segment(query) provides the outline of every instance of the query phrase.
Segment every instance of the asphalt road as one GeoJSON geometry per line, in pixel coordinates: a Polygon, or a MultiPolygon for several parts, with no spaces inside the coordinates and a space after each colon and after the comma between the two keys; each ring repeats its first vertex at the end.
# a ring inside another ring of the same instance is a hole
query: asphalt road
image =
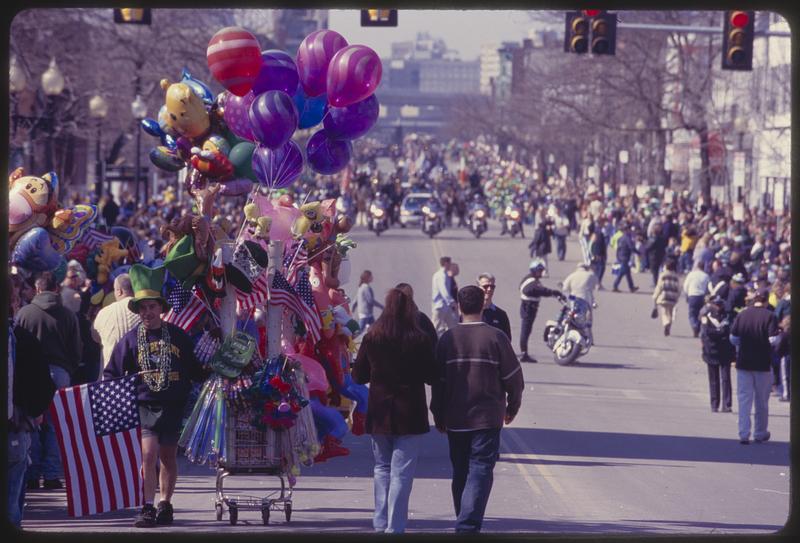
{"type": "MultiPolygon", "coordinates": [[[[542,302],[530,341],[531,351],[540,363],[523,365],[526,388],[520,415],[502,434],[502,451],[484,524],[484,532],[529,532],[543,534],[769,534],[782,529],[790,511],[789,404],[770,398],[770,442],[745,446],[738,444],[736,399],[733,414],[710,412],[705,365],[700,359],[700,341],[692,337],[682,300],[671,337],[664,337],[659,321],[650,319],[652,285],[649,274],[633,274],[639,293],[600,291],[594,319],[595,347],[573,367],[557,366],[541,340],[544,321],[557,315],[558,303],[548,299],[542,302]]],[[[372,504],[372,458],[369,438],[349,436],[344,441],[352,453],[303,470],[295,489],[292,522],[287,524],[280,513],[273,513],[271,526],[262,525],[259,511],[240,511],[238,526],[216,521],[213,514],[214,480],[212,469],[183,462],[175,498],[176,522],[166,532],[371,532],[372,504]]],[[[524,240],[499,237],[496,223],[485,237],[475,241],[466,230],[448,229],[431,241],[416,229],[391,229],[379,238],[359,227],[351,234],[360,245],[352,253],[352,275],[346,291],[354,297],[361,270],[372,269],[376,295],[380,300],[387,289],[402,281],[412,284],[419,307],[429,313],[431,276],[441,255],[449,255],[460,265],[459,286],[473,282],[479,272],[488,271],[496,275],[498,287],[495,302],[510,315],[515,349],[519,332],[517,285],[526,271],[531,229],[524,240]]],[[[411,498],[408,532],[449,532],[454,522],[446,439],[434,430],[427,436],[411,498]]],[[[30,530],[63,531],[138,531],[130,526],[134,511],[120,511],[83,519],[68,519],[63,491],[42,491],[29,494],[23,527],[30,530]]],[[[258,496],[267,495],[276,478],[237,475],[226,480],[226,491],[258,496]]],[[[543,282],[552,288],[575,267],[580,250],[573,236],[563,263],[550,256],[550,274],[543,282]]],[[[610,270],[603,283],[610,288],[610,270]]]]}

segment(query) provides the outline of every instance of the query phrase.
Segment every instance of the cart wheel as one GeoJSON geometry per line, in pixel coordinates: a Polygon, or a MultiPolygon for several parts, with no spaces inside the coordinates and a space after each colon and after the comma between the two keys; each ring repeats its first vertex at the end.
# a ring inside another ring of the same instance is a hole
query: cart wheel
{"type": "Polygon", "coordinates": [[[216,518],[217,521],[221,521],[223,517],[223,513],[224,511],[223,507],[221,503],[217,503],[215,506],[216,518]]]}
{"type": "Polygon", "coordinates": [[[270,515],[270,510],[269,505],[264,505],[261,510],[262,520],[264,525],[269,525],[270,515]]]}
{"type": "Polygon", "coordinates": [[[238,520],[238,508],[235,506],[229,506],[229,516],[230,524],[232,525],[236,525],[238,520]]]}
{"type": "Polygon", "coordinates": [[[291,518],[292,510],[292,506],[291,502],[286,502],[284,507],[286,522],[290,522],[291,518]]]}

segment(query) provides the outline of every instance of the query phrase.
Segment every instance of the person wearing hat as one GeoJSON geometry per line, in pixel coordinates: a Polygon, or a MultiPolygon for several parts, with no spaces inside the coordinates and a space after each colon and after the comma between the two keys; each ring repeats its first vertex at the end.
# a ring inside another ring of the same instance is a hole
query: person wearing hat
{"type": "Polygon", "coordinates": [[[192,341],[182,329],[162,320],[161,314],[169,310],[170,306],[161,294],[165,271],[164,267],[152,268],[137,264],[128,271],[134,296],[127,301],[130,311],[139,315],[142,322],[122,337],[113,350],[102,377],[107,380],[138,374],[137,395],[142,432],[142,467],[145,505],[135,519],[134,527],[147,527],[172,524],[173,515],[171,501],[177,478],[177,446],[184,408],[189,396],[192,381],[202,381],[206,374],[195,355],[192,341]],[[156,463],[160,460],[161,466],[159,484],[161,499],[157,509],[153,506],[156,486],[156,463]]]}
{"type": "Polygon", "coordinates": [[[771,358],[773,349],[779,342],[780,332],[775,314],[765,307],[770,292],[765,289],[759,289],[755,294],[753,304],[737,314],[731,328],[730,341],[736,348],[737,394],[739,416],[738,421],[738,431],[740,444],[750,443],[751,425],[750,411],[754,408],[754,419],[753,438],[758,443],[767,441],[771,438],[768,429],[768,406],[772,383],[771,358]]]}
{"type": "Polygon", "coordinates": [[[553,297],[564,298],[560,291],[549,289],[543,286],[540,280],[546,268],[545,263],[541,258],[534,258],[529,265],[529,272],[522,280],[519,286],[521,302],[520,311],[521,323],[520,347],[521,351],[519,358],[521,362],[537,363],[537,360],[528,354],[528,342],[537,313],[541,297],[553,297]]]}
{"type": "Polygon", "coordinates": [[[710,399],[712,412],[719,412],[721,403],[721,412],[731,412],[732,402],[732,390],[730,374],[730,367],[736,355],[734,348],[729,339],[731,322],[729,315],[725,309],[725,301],[721,296],[717,295],[711,298],[707,304],[703,306],[699,313],[700,333],[702,345],[702,359],[707,365],[710,399]]]}
{"type": "Polygon", "coordinates": [[[740,273],[735,273],[731,279],[730,288],[728,292],[726,303],[726,310],[730,313],[732,318],[744,308],[746,304],[747,294],[747,289],[745,285],[746,281],[744,274],[740,273]]]}

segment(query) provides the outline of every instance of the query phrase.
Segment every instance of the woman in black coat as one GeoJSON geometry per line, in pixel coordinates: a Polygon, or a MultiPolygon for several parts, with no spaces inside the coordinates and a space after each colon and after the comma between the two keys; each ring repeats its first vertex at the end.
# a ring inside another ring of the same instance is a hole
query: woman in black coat
{"type": "Polygon", "coordinates": [[[722,393],[721,412],[731,412],[732,402],[732,390],[730,372],[731,364],[736,357],[735,349],[729,339],[731,323],[730,316],[725,307],[725,301],[719,296],[715,296],[701,310],[699,315],[701,324],[702,358],[707,365],[711,406],[712,413],[720,410],[720,392],[722,393]]]}
{"type": "Polygon", "coordinates": [[[363,338],[352,372],[353,381],[362,384],[370,383],[366,421],[366,431],[371,435],[375,461],[374,474],[375,507],[373,524],[375,531],[389,533],[404,533],[408,513],[408,503],[423,435],[430,430],[425,389],[425,384],[433,384],[436,377],[434,358],[434,347],[430,337],[418,325],[418,312],[412,298],[397,288],[390,290],[386,297],[385,306],[380,316],[363,338]]]}

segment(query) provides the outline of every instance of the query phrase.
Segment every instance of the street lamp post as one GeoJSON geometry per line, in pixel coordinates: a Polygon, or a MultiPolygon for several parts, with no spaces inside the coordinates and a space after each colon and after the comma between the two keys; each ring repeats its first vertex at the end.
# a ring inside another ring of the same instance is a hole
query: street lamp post
{"type": "MultiPolygon", "coordinates": [[[[105,99],[100,95],[96,95],[89,100],[89,109],[90,117],[97,120],[96,162],[95,167],[95,186],[94,186],[97,203],[99,204],[102,194],[102,188],[104,179],[103,170],[103,161],[101,153],[102,129],[102,123],[108,112],[108,105],[105,99]]],[[[110,192],[110,186],[107,191],[110,192]]]]}
{"type": "MultiPolygon", "coordinates": [[[[52,125],[54,114],[54,98],[62,93],[65,85],[65,81],[63,76],[56,63],[56,59],[52,57],[49,67],[41,76],[41,86],[47,98],[46,116],[52,125]]],[[[48,171],[53,170],[52,134],[53,130],[53,126],[50,126],[48,132],[46,143],[46,167],[48,171]]]]}
{"type": "MultiPolygon", "coordinates": [[[[12,122],[12,143],[16,138],[19,121],[18,95],[26,89],[27,83],[27,78],[24,72],[17,63],[17,58],[15,55],[11,57],[9,72],[9,89],[13,102],[14,106],[12,122]]],[[[20,148],[15,147],[14,159],[18,157],[16,153],[20,148]]],[[[13,168],[17,164],[11,164],[13,168]]],[[[24,153],[22,160],[24,164],[24,153]]]]}
{"type": "MultiPolygon", "coordinates": [[[[141,138],[140,121],[144,119],[147,115],[147,107],[141,96],[137,94],[135,99],[131,105],[131,109],[132,115],[136,121],[135,125],[136,137],[135,177],[137,199],[138,200],[141,168],[140,154],[141,146],[141,138]]],[[[149,194],[149,189],[147,180],[145,180],[144,189],[144,205],[147,205],[149,194]]]]}

